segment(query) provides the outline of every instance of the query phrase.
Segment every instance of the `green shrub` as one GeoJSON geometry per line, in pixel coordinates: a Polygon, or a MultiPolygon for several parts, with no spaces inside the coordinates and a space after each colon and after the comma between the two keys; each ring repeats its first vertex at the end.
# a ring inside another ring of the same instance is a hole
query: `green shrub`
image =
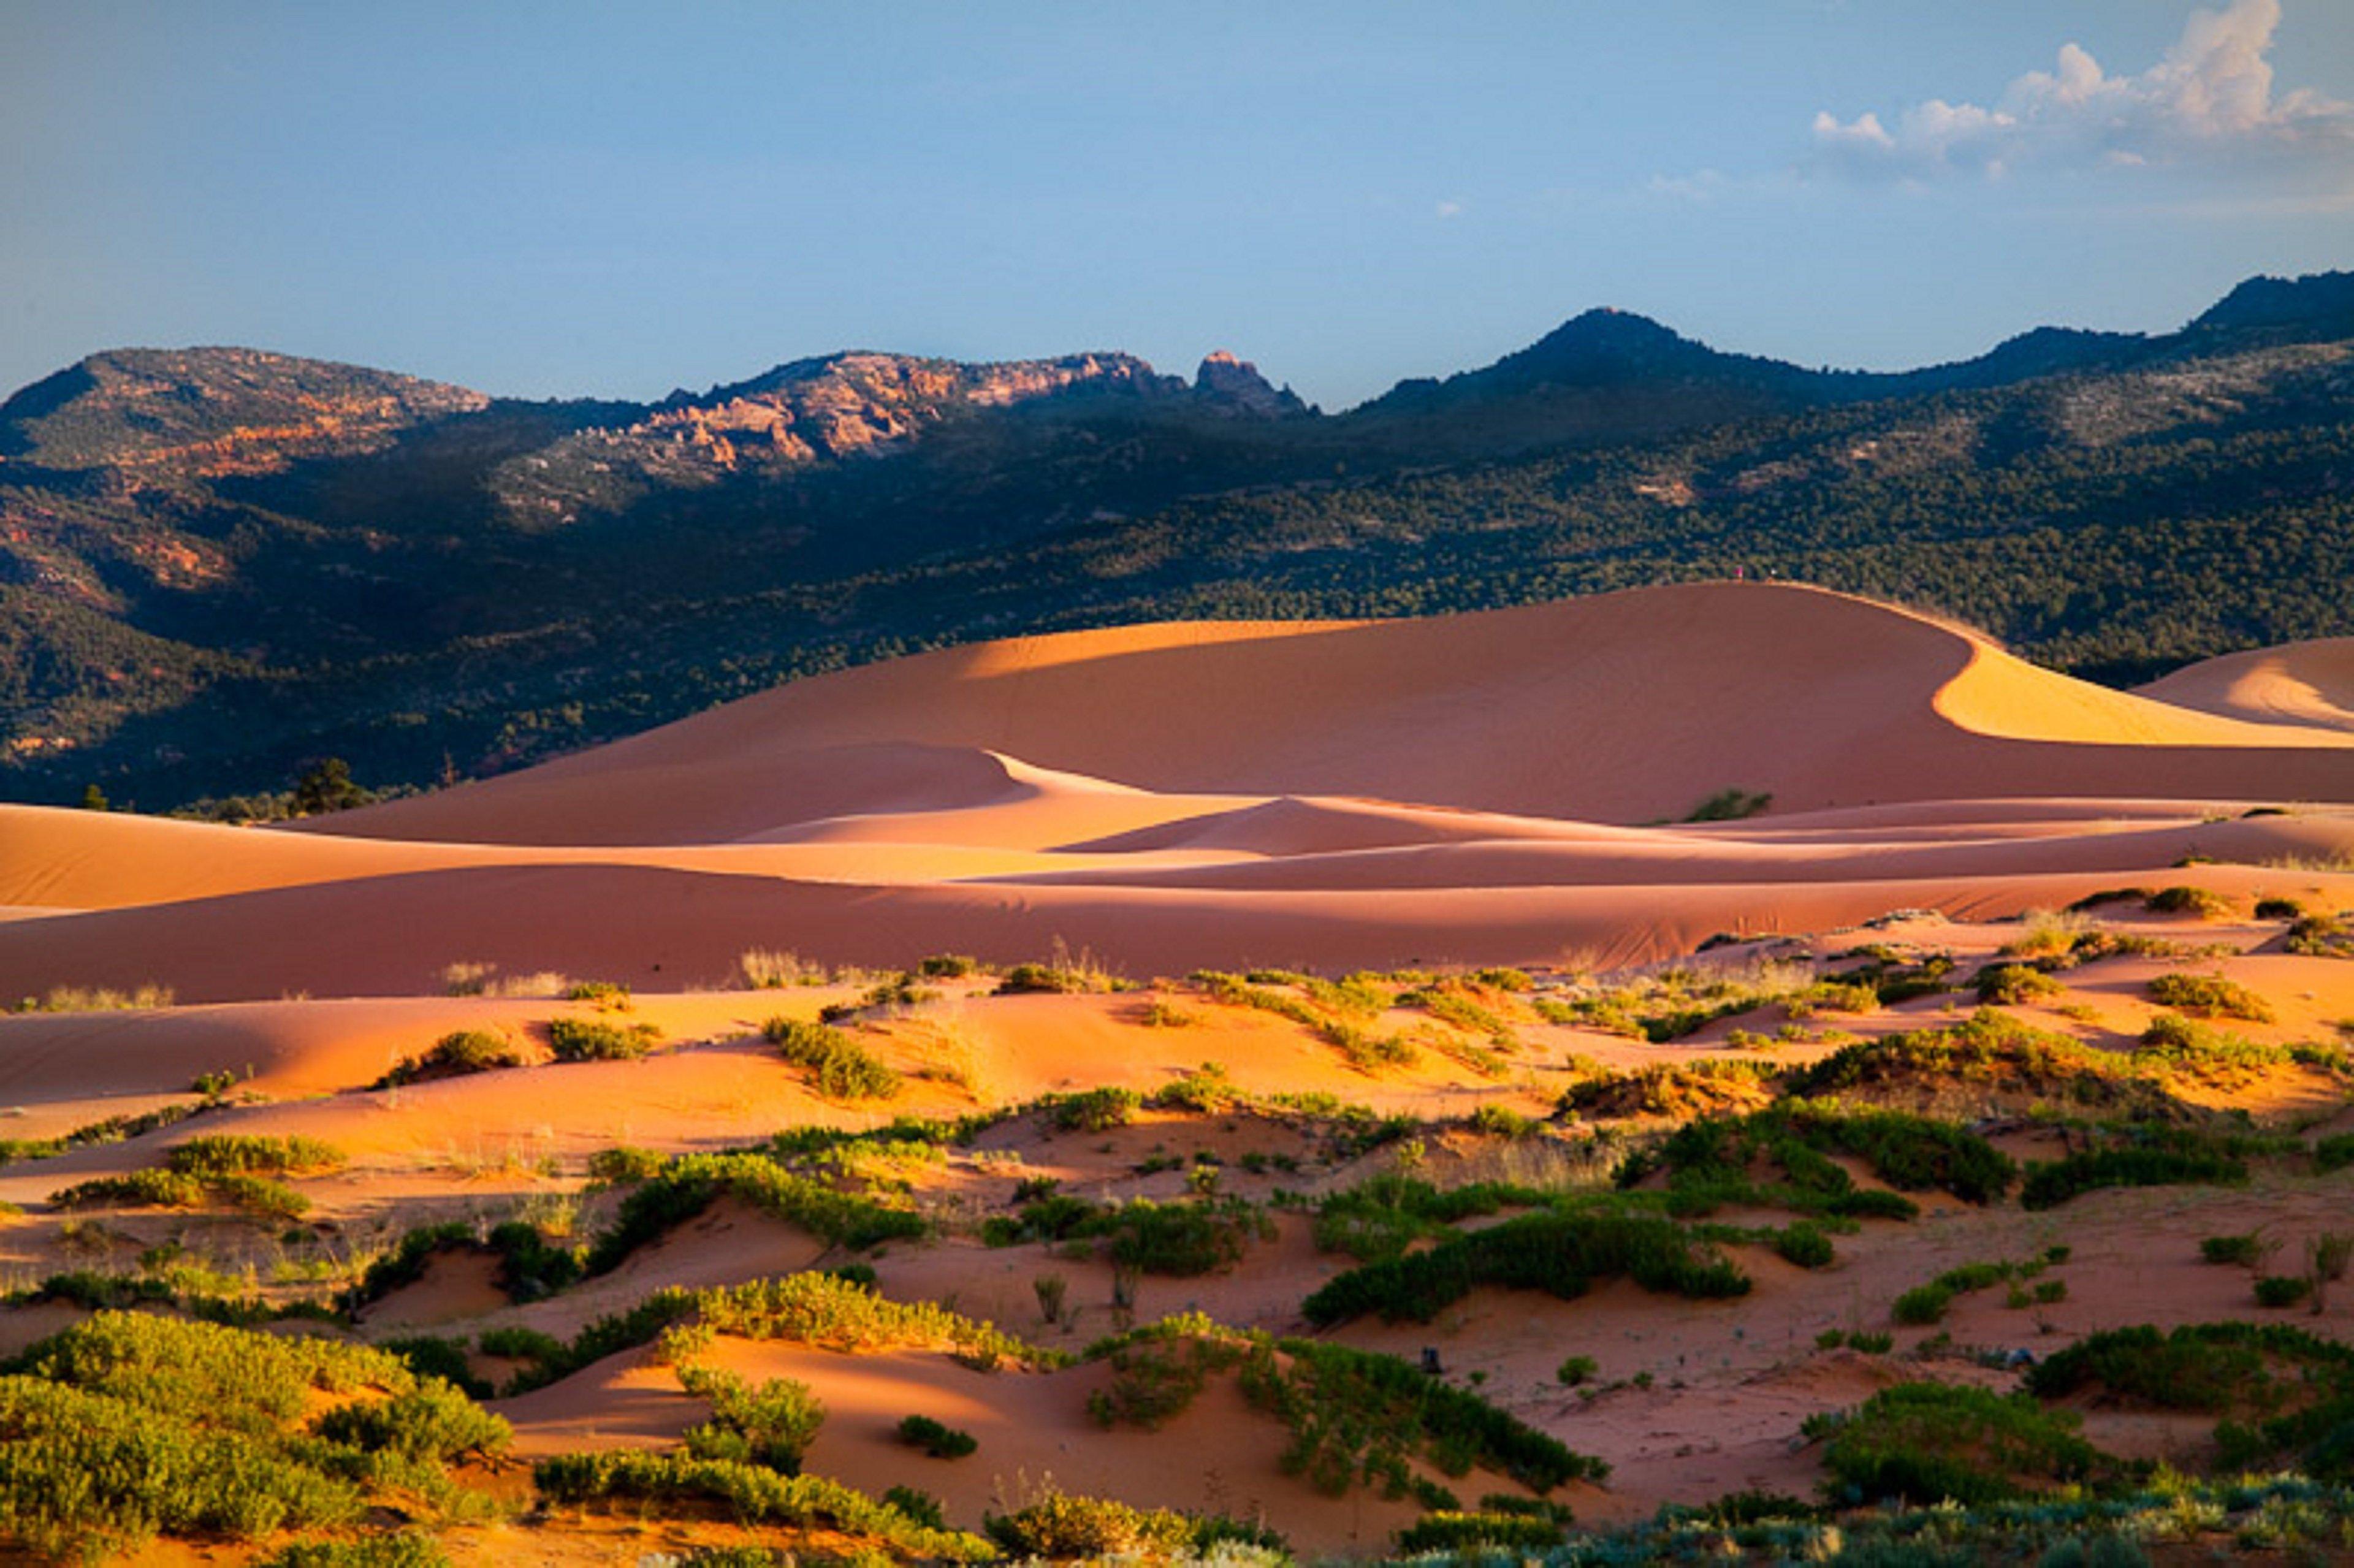
{"type": "Polygon", "coordinates": [[[828,1528],[878,1542],[911,1557],[961,1563],[986,1561],[993,1552],[988,1542],[973,1536],[938,1529],[838,1482],[811,1476],[788,1476],[754,1465],[638,1450],[559,1456],[538,1462],[533,1476],[540,1493],[560,1504],[631,1499],[657,1504],[693,1500],[720,1505],[743,1524],[828,1528]]]}
{"type": "Polygon", "coordinates": [[[1910,1289],[1897,1297],[1892,1307],[1892,1316],[1897,1323],[1908,1326],[1926,1326],[1941,1320],[1953,1300],[1953,1292],[1948,1288],[1933,1283],[1910,1289]]]}
{"type": "Polygon", "coordinates": [[[195,1208],[214,1201],[249,1211],[258,1216],[279,1219],[301,1217],[311,1207],[308,1198],[281,1182],[250,1175],[227,1175],[203,1179],[173,1170],[143,1170],[117,1177],[94,1178],[51,1193],[49,1202],[61,1208],[101,1206],[195,1208]]]}
{"type": "Polygon", "coordinates": [[[1596,1279],[1625,1275],[1650,1290],[1703,1298],[1745,1295],[1751,1282],[1736,1266],[1700,1247],[1673,1222],[1649,1216],[1542,1212],[1478,1231],[1448,1236],[1428,1250],[1384,1259],[1340,1275],[1309,1297],[1301,1308],[1310,1322],[1326,1327],[1373,1311],[1391,1320],[1426,1321],[1479,1286],[1543,1289],[1566,1299],[1582,1295],[1596,1279]]]}
{"type": "Polygon", "coordinates": [[[1243,1348],[1232,1340],[1205,1334],[1172,1332],[1142,1335],[1107,1355],[1112,1376],[1107,1387],[1090,1395],[1089,1414],[1102,1425],[1129,1425],[1153,1430],[1186,1409],[1205,1385],[1211,1372],[1229,1369],[1242,1358],[1243,1348]]]}
{"type": "Polygon", "coordinates": [[[1831,1154],[1857,1156],[1881,1179],[1908,1191],[1943,1190],[1978,1204],[1999,1198],[2017,1174],[2014,1163],[1978,1135],[1949,1123],[1894,1111],[1845,1111],[1816,1106],[1783,1104],[1744,1118],[1704,1118],[1687,1123],[1662,1143],[1651,1160],[1633,1161],[1620,1171],[1620,1185],[1634,1185],[1658,1166],[1667,1169],[1671,1205],[1677,1213],[1695,1216],[1726,1204],[1769,1203],[1796,1210],[1864,1217],[1912,1218],[1915,1206],[1894,1195],[1860,1190],[1831,1154]],[[1761,1165],[1779,1174],[1780,1181],[1761,1184],[1754,1174],[1761,1165]]]}
{"type": "Polygon", "coordinates": [[[1979,1001],[1986,1004],[2018,1005],[2048,1000],[2064,994],[2063,983],[2037,969],[2021,964],[2001,964],[1980,969],[1974,981],[1979,1001]]]}
{"type": "Polygon", "coordinates": [[[123,1547],[154,1533],[243,1538],[346,1524],[358,1519],[378,1480],[408,1493],[436,1478],[429,1468],[444,1438],[462,1423],[494,1446],[506,1428],[440,1380],[419,1380],[396,1355],[322,1339],[275,1336],[207,1322],[107,1310],[31,1348],[15,1363],[25,1375],[0,1377],[0,1534],[47,1556],[123,1547]],[[345,1412],[398,1411],[380,1428],[387,1442],[380,1450],[343,1440],[365,1425],[345,1412]],[[424,1452],[411,1456],[396,1446],[402,1436],[415,1436],[424,1452]],[[303,1423],[323,1401],[327,1409],[305,1430],[303,1423]]]}
{"type": "Polygon", "coordinates": [[[1156,1204],[1148,1200],[1136,1200],[1113,1210],[1104,1224],[1113,1262],[1150,1274],[1179,1277],[1201,1276],[1221,1270],[1239,1262],[1253,1236],[1273,1234],[1269,1223],[1248,1204],[1237,1200],[1156,1204]]]}
{"type": "Polygon", "coordinates": [[[2198,1183],[2237,1184],[2246,1181],[2249,1171],[2243,1160],[2217,1149],[2203,1147],[2192,1139],[2175,1142],[2107,1148],[2069,1155],[2060,1161],[2031,1163],[2021,1190],[2020,1203],[2031,1211],[2054,1207],[2084,1192],[2105,1188],[2198,1183]]]}
{"type": "Polygon", "coordinates": [[[1861,1502],[1892,1497],[1924,1505],[1951,1500],[1972,1508],[2085,1480],[2103,1467],[2103,1457],[2077,1434],[2073,1416],[2045,1410],[2025,1395],[2004,1396],[1970,1387],[1916,1383],[1885,1388],[1844,1418],[1810,1423],[1810,1431],[1828,1431],[1826,1493],[1836,1502],[1861,1502]]]}
{"type": "Polygon", "coordinates": [[[803,1069],[812,1088],[826,1097],[845,1100],[890,1098],[902,1088],[899,1075],[864,1049],[851,1035],[828,1024],[776,1017],[763,1024],[763,1033],[786,1061],[803,1069]]]}
{"type": "Polygon", "coordinates": [[[1409,1555],[1426,1552],[1539,1552],[1563,1543],[1563,1529],[1556,1520],[1524,1514],[1491,1514],[1484,1510],[1476,1515],[1438,1509],[1398,1531],[1398,1551],[1409,1555]]]}
{"type": "Polygon", "coordinates": [[[665,1157],[654,1150],[631,1146],[620,1146],[592,1153],[588,1163],[588,1171],[592,1180],[617,1185],[639,1183],[657,1178],[664,1168],[665,1157]]]}
{"type": "Polygon", "coordinates": [[[383,1089],[439,1077],[463,1075],[524,1065],[523,1058],[504,1036],[488,1030],[458,1030],[443,1035],[422,1056],[405,1057],[370,1087],[383,1089]]]}
{"type": "Polygon", "coordinates": [[[2152,1001],[2196,1017],[2223,1016],[2260,1022],[2274,1021],[2274,1012],[2264,997],[2243,986],[2221,977],[2170,972],[2152,978],[2147,988],[2152,1001]]]}
{"type": "Polygon", "coordinates": [[[1530,1427],[1473,1394],[1434,1380],[1403,1361],[1320,1340],[1252,1339],[1239,1382],[1247,1399],[1284,1419],[1295,1437],[1283,1467],[1333,1496],[1360,1481],[1380,1480],[1393,1496],[1407,1491],[1414,1478],[1408,1460],[1419,1456],[1450,1476],[1466,1475],[1478,1466],[1501,1473],[1541,1493],[1575,1479],[1602,1480],[1610,1467],[1601,1460],[1577,1454],[1551,1436],[1530,1427]]]}
{"type": "Polygon", "coordinates": [[[1009,1514],[986,1516],[983,1526],[990,1537],[1013,1556],[1053,1561],[1096,1560],[1109,1557],[1167,1557],[1180,1552],[1192,1542],[1193,1526],[1182,1515],[1163,1510],[1140,1510],[1115,1500],[1073,1496],[1049,1487],[1041,1496],[1009,1514]]]}
{"type": "Polygon", "coordinates": [[[2317,1171],[2321,1173],[2329,1173],[2354,1164],[2354,1133],[2328,1136],[2316,1141],[2312,1152],[2317,1171]]]}
{"type": "Polygon", "coordinates": [[[1556,1372],[1557,1380],[1566,1386],[1577,1386],[1590,1382],[1598,1372],[1598,1361],[1593,1356],[1573,1355],[1563,1361],[1556,1372]]]}
{"type": "Polygon", "coordinates": [[[968,1457],[977,1450],[978,1441],[970,1433],[949,1426],[934,1418],[919,1414],[910,1414],[902,1420],[896,1430],[900,1442],[920,1448],[933,1458],[954,1459],[968,1457]]]}
{"type": "Polygon", "coordinates": [[[314,1174],[340,1169],[347,1160],[343,1150],[329,1143],[300,1136],[286,1138],[216,1134],[193,1137],[167,1152],[166,1166],[172,1171],[205,1179],[240,1174],[314,1174]]]}
{"type": "Polygon", "coordinates": [[[925,1223],[917,1214],[851,1195],[796,1174],[765,1156],[754,1154],[684,1155],[668,1161],[657,1176],[636,1186],[625,1197],[610,1227],[595,1239],[584,1265],[590,1276],[610,1271],[633,1251],[703,1212],[724,1192],[734,1194],[772,1216],[801,1226],[834,1244],[859,1249],[926,1234],[925,1223]]]}
{"type": "Polygon", "coordinates": [[[456,1387],[440,1378],[429,1378],[380,1402],[355,1401],[323,1414],[313,1428],[326,1439],[371,1452],[390,1451],[413,1458],[442,1463],[468,1456],[490,1456],[504,1450],[513,1436],[505,1420],[482,1410],[456,1387]]]}
{"type": "Polygon", "coordinates": [[[1800,1222],[1775,1234],[1773,1245],[1777,1255],[1798,1266],[1810,1269],[1825,1267],[1834,1261],[1835,1252],[1829,1238],[1819,1227],[1800,1222]]]}
{"type": "Polygon", "coordinates": [[[492,1398],[495,1391],[472,1372],[466,1340],[429,1335],[396,1337],[379,1342],[379,1348],[399,1357],[419,1378],[437,1378],[446,1382],[474,1400],[492,1398]]]}
{"type": "Polygon", "coordinates": [[[2262,1256],[2260,1237],[2254,1233],[2207,1236],[2200,1244],[2202,1259],[2211,1264],[2254,1267],[2262,1256]]]}
{"type": "Polygon", "coordinates": [[[419,1532],[403,1531],[343,1540],[296,1542],[255,1562],[252,1568],[449,1568],[450,1561],[429,1536],[419,1532]]]}
{"type": "Polygon", "coordinates": [[[2145,906],[2154,913],[2194,915],[2202,920],[2227,917],[2232,912],[2231,900],[2219,894],[2196,885],[2178,885],[2147,895],[2144,899],[2145,906]]]}
{"type": "Polygon", "coordinates": [[[1770,791],[1751,792],[1734,787],[1729,787],[1708,797],[1697,804],[1683,821],[1690,822],[1704,822],[1744,820],[1760,815],[1769,809],[1774,797],[1770,791]]]}
{"type": "Polygon", "coordinates": [[[2295,1305],[2307,1298],[2312,1293],[2312,1280],[2301,1276],[2264,1276],[2254,1280],[2254,1293],[2258,1305],[2270,1308],[2281,1308],[2295,1305]]]}
{"type": "Polygon", "coordinates": [[[624,1025],[601,1018],[557,1017],[546,1024],[554,1057],[563,1063],[641,1059],[663,1040],[663,1031],[652,1022],[643,1022],[624,1025]]]}
{"type": "Polygon", "coordinates": [[[1069,1132],[1098,1133],[1131,1124],[1142,1104],[1142,1096],[1133,1088],[1108,1086],[1057,1097],[1047,1104],[1045,1115],[1050,1124],[1059,1130],[1069,1132]]]}
{"type": "Polygon", "coordinates": [[[2287,951],[2299,955],[2341,959],[2354,958],[2354,916],[2346,913],[2327,914],[2301,914],[2290,926],[2284,943],[2287,951]]]}
{"type": "Polygon", "coordinates": [[[1405,1554],[1481,1551],[1539,1552],[1560,1545],[1565,1540],[1563,1523],[1548,1518],[1502,1512],[1439,1510],[1427,1513],[1397,1533],[1397,1550],[1405,1554]]]}
{"type": "Polygon", "coordinates": [[[799,1474],[801,1458],[823,1423],[826,1409],[806,1384],[789,1379],[770,1379],[756,1386],[726,1372],[684,1366],[677,1369],[681,1384],[690,1395],[709,1401],[714,1408],[710,1420],[687,1429],[684,1436],[687,1452],[696,1459],[754,1465],[789,1476],[799,1474]]]}

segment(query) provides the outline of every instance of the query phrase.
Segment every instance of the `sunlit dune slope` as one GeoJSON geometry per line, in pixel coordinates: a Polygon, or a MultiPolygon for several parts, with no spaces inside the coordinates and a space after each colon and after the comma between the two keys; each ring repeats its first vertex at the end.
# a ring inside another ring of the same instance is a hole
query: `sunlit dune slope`
{"type": "Polygon", "coordinates": [[[2239,652],[2200,662],[2137,689],[2138,694],[2181,707],[2256,723],[2354,731],[2354,638],[2335,638],[2239,652]]]}
{"type": "Polygon", "coordinates": [[[819,747],[905,743],[975,748],[1151,791],[1351,795],[1533,815],[1629,822],[1676,817],[1726,787],[1772,791],[1780,809],[1811,809],[1901,800],[2025,794],[2354,798],[2354,736],[2203,714],[2083,683],[2028,665],[1964,632],[1883,605],[1790,585],[1715,583],[1652,588],[1479,614],[1377,623],[1164,624],[1002,641],[910,658],[801,682],[521,774],[367,810],[332,824],[338,832],[496,842],[646,843],[738,838],[814,818],[890,809],[808,760],[819,747]]]}

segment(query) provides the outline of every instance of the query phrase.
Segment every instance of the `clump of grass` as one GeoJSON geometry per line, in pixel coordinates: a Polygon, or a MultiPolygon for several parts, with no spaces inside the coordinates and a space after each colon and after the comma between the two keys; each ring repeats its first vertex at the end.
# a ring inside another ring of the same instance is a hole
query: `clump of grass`
{"type": "Polygon", "coordinates": [[[2176,885],[2148,894],[2144,899],[2145,907],[2152,913],[2192,915],[2202,920],[2222,919],[2232,914],[2232,906],[2228,898],[2209,889],[2190,885],[2176,885]]]}
{"type": "Polygon", "coordinates": [[[1055,1097],[1045,1104],[1045,1118],[1055,1129],[1066,1132],[1099,1133],[1133,1123],[1142,1105],[1142,1096],[1136,1090],[1121,1086],[1108,1086],[1055,1097]]]}
{"type": "Polygon", "coordinates": [[[58,1208],[111,1207],[198,1208],[213,1202],[245,1211],[260,1218],[295,1219],[309,1212],[310,1200],[289,1186],[264,1177],[236,1173],[202,1177],[171,1170],[144,1170],[116,1177],[95,1178],[52,1192],[49,1202],[58,1208]]]}
{"type": "Polygon", "coordinates": [[[1824,1454],[1826,1496],[1835,1502],[1856,1503],[1892,1497],[1926,1505],[1950,1499],[1971,1508],[2081,1483],[2112,1467],[2111,1463],[2080,1436],[2075,1416],[2045,1409],[2027,1395],[2002,1395],[1970,1387],[1914,1382],[1882,1390],[1856,1410],[1838,1416],[1809,1418],[1807,1435],[1829,1438],[1824,1454]]]}
{"type": "Polygon", "coordinates": [[[1077,994],[1107,992],[1124,989],[1124,983],[1085,949],[1075,954],[1058,941],[1046,960],[1018,964],[1006,970],[996,989],[998,994],[1049,993],[1077,994]]]}
{"type": "Polygon", "coordinates": [[[996,1553],[986,1540],[919,1521],[903,1510],[824,1477],[785,1476],[771,1468],[742,1462],[640,1451],[560,1455],[538,1462],[532,1476],[540,1494],[555,1502],[574,1505],[605,1502],[716,1505],[742,1524],[825,1530],[879,1545],[912,1560],[964,1563],[985,1562],[996,1553]]]}
{"type": "Polygon", "coordinates": [[[1683,819],[1686,822],[1705,822],[1746,820],[1760,815],[1769,809],[1774,798],[1771,792],[1745,790],[1736,787],[1728,787],[1701,800],[1683,819]]]}
{"type": "Polygon", "coordinates": [[[635,1060],[646,1055],[665,1038],[661,1028],[647,1021],[625,1025],[599,1018],[557,1017],[546,1024],[552,1052],[558,1062],[570,1063],[610,1060],[635,1060]]]}
{"type": "Polygon", "coordinates": [[[2053,999],[2064,993],[2065,985],[2050,975],[2030,966],[2013,963],[1992,966],[1980,969],[1974,981],[1979,1001],[1984,1004],[2020,1005],[2053,999]]]}
{"type": "Polygon", "coordinates": [[[2354,959],[2354,917],[2345,913],[2300,913],[2291,925],[2285,938],[2286,950],[2299,955],[2340,959],[2354,959]]]}
{"type": "Polygon", "coordinates": [[[948,1425],[935,1418],[920,1414],[910,1414],[901,1421],[896,1430],[898,1439],[903,1443],[920,1449],[933,1458],[954,1459],[968,1457],[978,1449],[978,1441],[969,1433],[948,1425]]]}
{"type": "Polygon", "coordinates": [[[2262,1260],[2264,1245],[2256,1233],[2211,1235],[2202,1238],[2200,1245],[2202,1259],[2209,1264],[2253,1267],[2262,1260]]]}
{"type": "Polygon", "coordinates": [[[252,1541],[284,1531],[334,1528],[356,1522],[368,1507],[401,1497],[409,1510],[462,1506],[440,1468],[445,1462],[502,1449],[509,1429],[440,1379],[419,1379],[399,1358],[375,1349],[136,1312],[107,1310],[27,1351],[0,1382],[0,1535],[44,1557],[121,1553],[151,1535],[252,1541]]]}
{"type": "Polygon", "coordinates": [[[1450,1235],[1427,1251],[1390,1257],[1339,1276],[1309,1297],[1301,1308],[1310,1322],[1326,1327],[1373,1312],[1391,1320],[1426,1321],[1481,1284],[1543,1290],[1566,1299],[1584,1294],[1596,1279],[1625,1275],[1652,1291],[1704,1298],[1745,1295],[1751,1282],[1736,1266],[1697,1243],[1671,1221],[1648,1216],[1549,1212],[1522,1216],[1479,1231],[1450,1235]]]}
{"type": "Polygon", "coordinates": [[[1221,1063],[1208,1060],[1196,1068],[1181,1074],[1154,1092],[1150,1102],[1157,1107],[1186,1110],[1205,1115],[1219,1115],[1248,1103],[1248,1097],[1233,1082],[1227,1068],[1221,1063]]]}
{"type": "Polygon", "coordinates": [[[159,1010],[172,1005],[175,997],[172,987],[145,983],[128,988],[56,986],[37,997],[25,997],[13,1011],[23,1012],[73,1012],[101,1011],[159,1010]]]}
{"type": "Polygon", "coordinates": [[[2030,909],[2020,915],[2021,934],[2002,945],[1999,951],[2003,957],[2031,960],[2061,959],[2072,951],[2079,940],[2094,929],[2092,923],[2082,912],[2030,909]]]}
{"type": "Polygon", "coordinates": [[[2248,1181],[2248,1165],[2228,1142],[2212,1141],[2181,1130],[2137,1128],[2132,1141],[2071,1154],[2058,1161],[2031,1163],[2020,1193],[2021,1205],[2031,1210],[2052,1208],[2086,1192],[2113,1187],[2133,1187],[2190,1183],[2237,1185],[2248,1181]]]}
{"type": "Polygon", "coordinates": [[[802,1176],[762,1154],[684,1155],[666,1161],[659,1173],[631,1190],[610,1228],[593,1242],[585,1264],[588,1274],[602,1274],[618,1266],[629,1254],[700,1213],[724,1193],[732,1193],[773,1216],[803,1227],[834,1244],[859,1249],[924,1234],[927,1227],[918,1214],[842,1192],[802,1176]]]}
{"type": "Polygon", "coordinates": [[[525,1061],[507,1038],[490,1030],[468,1029],[447,1033],[421,1055],[403,1058],[370,1087],[382,1089],[433,1079],[522,1066],[525,1061]]]}
{"type": "Polygon", "coordinates": [[[748,989],[782,989],[825,984],[829,975],[824,966],[805,961],[795,953],[754,948],[739,952],[737,962],[737,975],[748,989]]]}
{"type": "Polygon", "coordinates": [[[2228,1017],[2259,1022],[2272,1022],[2275,1015],[2270,1004],[2257,992],[2219,975],[2195,975],[2175,972],[2157,976],[2148,982],[2147,991],[2152,1001],[2195,1017],[2228,1017]]]}
{"type": "Polygon", "coordinates": [[[843,1100],[891,1098],[899,1093],[902,1084],[898,1074],[866,1051],[846,1032],[823,1023],[775,1016],[764,1023],[762,1033],[786,1061],[802,1069],[813,1089],[826,1097],[843,1100]]]}
{"type": "Polygon", "coordinates": [[[281,1137],[228,1134],[195,1136],[171,1150],[166,1158],[167,1170],[207,1180],[239,1174],[311,1175],[339,1170],[348,1161],[345,1151],[332,1143],[302,1136],[281,1137]]]}

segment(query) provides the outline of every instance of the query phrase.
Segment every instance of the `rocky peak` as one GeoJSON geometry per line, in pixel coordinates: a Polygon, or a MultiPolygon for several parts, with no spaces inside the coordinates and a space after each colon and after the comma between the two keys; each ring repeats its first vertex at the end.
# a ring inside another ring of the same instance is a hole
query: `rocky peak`
{"type": "Polygon", "coordinates": [[[116,350],[94,355],[0,403],[0,454],[61,470],[112,467],[137,476],[210,476],[274,471],[298,458],[348,455],[382,449],[400,430],[449,415],[476,412],[492,400],[470,389],[363,367],[237,348],[198,348],[184,350],[116,350]]]}
{"type": "Polygon", "coordinates": [[[1225,412],[1265,418],[1281,418],[1307,413],[1306,406],[1287,386],[1278,389],[1263,376],[1255,366],[1221,348],[1205,356],[1198,369],[1193,393],[1199,401],[1225,412]]]}

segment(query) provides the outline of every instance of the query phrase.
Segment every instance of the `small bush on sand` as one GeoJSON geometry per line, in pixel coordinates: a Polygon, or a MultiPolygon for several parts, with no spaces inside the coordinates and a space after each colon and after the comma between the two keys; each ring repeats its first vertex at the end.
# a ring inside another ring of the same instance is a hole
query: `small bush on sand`
{"type": "Polygon", "coordinates": [[[899,1075],[863,1048],[850,1033],[825,1023],[776,1017],[763,1024],[763,1033],[787,1062],[802,1068],[811,1087],[825,1097],[843,1100],[891,1098],[902,1088],[899,1075]]]}
{"type": "Polygon", "coordinates": [[[1122,1086],[1108,1086],[1061,1097],[1047,1105],[1046,1118],[1058,1131],[1097,1133],[1132,1124],[1143,1102],[1139,1091],[1122,1086]]]}
{"type": "Polygon", "coordinates": [[[551,1020],[547,1025],[551,1047],[557,1061],[567,1063],[610,1060],[631,1060],[642,1057],[663,1040],[663,1032],[654,1024],[643,1022],[624,1025],[603,1019],[560,1017],[551,1020]]]}
{"type": "Polygon", "coordinates": [[[2020,964],[2001,964],[1980,969],[1974,982],[1981,1003],[2002,1005],[2019,1005],[2057,998],[2066,990],[2062,982],[2034,968],[2020,964]]]}
{"type": "Polygon", "coordinates": [[[2246,987],[2219,976],[2204,976],[2173,972],[2153,978],[2147,988],[2151,1001],[2195,1017],[2228,1017],[2253,1022],[2272,1022],[2274,1011],[2262,996],[2246,987]]]}
{"type": "Polygon", "coordinates": [[[444,1035],[420,1056],[404,1058],[371,1087],[387,1088],[438,1077],[462,1075],[524,1065],[524,1060],[506,1037],[488,1030],[458,1030],[444,1035]]]}
{"type": "Polygon", "coordinates": [[[1774,797],[1770,792],[1753,792],[1735,788],[1727,788],[1708,797],[1697,804],[1684,820],[1690,823],[1744,820],[1760,815],[1769,809],[1774,797]]]}
{"type": "Polygon", "coordinates": [[[2191,915],[2202,919],[2219,919],[2226,917],[2232,912],[2230,899],[2211,890],[2194,885],[2178,885],[2147,895],[2144,901],[2146,908],[2154,913],[2191,915]]]}
{"type": "Polygon", "coordinates": [[[2078,1435],[2076,1417],[2044,1409],[2030,1397],[1935,1383],[1903,1383],[1881,1391],[1850,1414],[1808,1420],[1808,1436],[1828,1436],[1825,1492],[1834,1502],[1859,1503],[1894,1496],[1925,1506],[1950,1500],[1973,1508],[2082,1482],[2105,1467],[2103,1457],[2078,1435]]]}
{"type": "Polygon", "coordinates": [[[218,1134],[193,1137],[170,1150],[165,1160],[169,1170],[202,1178],[252,1173],[309,1175],[338,1170],[347,1161],[344,1151],[333,1144],[302,1136],[280,1138],[248,1135],[218,1134]]]}
{"type": "Polygon", "coordinates": [[[922,1449],[931,1458],[954,1459],[969,1456],[977,1450],[978,1442],[970,1434],[947,1425],[934,1418],[920,1414],[909,1414],[899,1423],[896,1432],[901,1443],[922,1449]]]}

